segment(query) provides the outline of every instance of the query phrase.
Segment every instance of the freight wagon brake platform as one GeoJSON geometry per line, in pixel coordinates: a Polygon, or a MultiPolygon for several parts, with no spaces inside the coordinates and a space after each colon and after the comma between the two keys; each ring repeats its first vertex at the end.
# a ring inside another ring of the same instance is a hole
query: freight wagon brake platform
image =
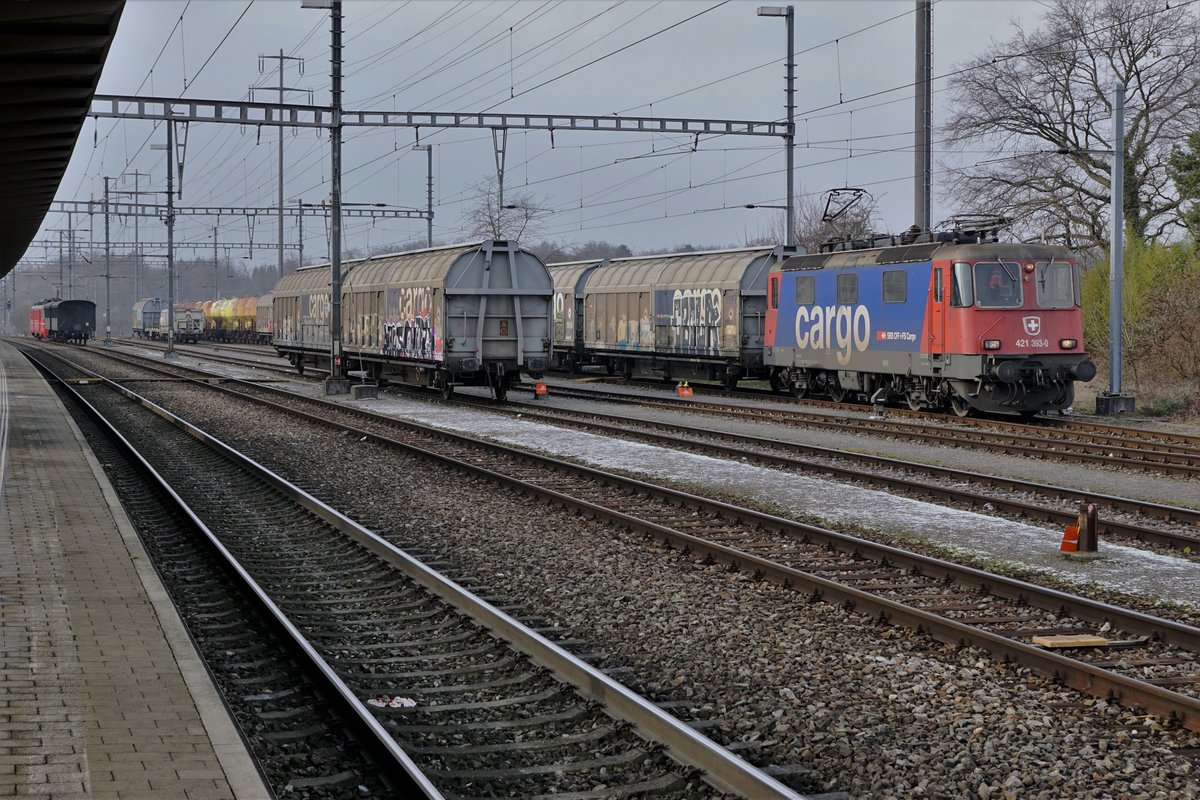
{"type": "Polygon", "coordinates": [[[60,798],[268,798],[267,792],[174,608],[99,464],[50,386],[12,346],[0,342],[0,797],[36,795],[60,798]]]}

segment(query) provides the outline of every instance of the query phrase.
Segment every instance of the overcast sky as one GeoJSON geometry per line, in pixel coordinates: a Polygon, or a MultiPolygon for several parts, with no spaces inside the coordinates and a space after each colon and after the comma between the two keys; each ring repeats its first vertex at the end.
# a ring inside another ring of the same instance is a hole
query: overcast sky
{"type": "MultiPolygon", "coordinates": [[[[757,2],[534,0],[345,2],[345,108],[356,110],[479,111],[632,115],[770,120],[784,115],[785,20],[756,17],[757,2]],[[559,76],[653,34],[651,39],[556,80],[559,76]]],[[[627,133],[555,133],[511,131],[506,191],[531,194],[535,205],[549,210],[546,237],[566,242],[603,239],[643,250],[683,244],[737,244],[764,229],[774,211],[743,209],[746,203],[782,204],[785,178],[781,140],[761,137],[703,137],[696,153],[687,139],[627,133]]],[[[882,228],[898,232],[912,224],[914,0],[809,1],[796,3],[798,190],[810,194],[845,185],[867,187],[880,202],[882,228]]],[[[277,61],[258,58],[279,51],[304,58],[302,74],[287,61],[285,83],[311,90],[313,103],[329,103],[328,13],[301,8],[299,0],[129,0],[100,82],[99,93],[246,99],[248,87],[277,85],[277,61]]],[[[181,205],[275,205],[277,130],[193,123],[188,142],[181,205]]],[[[350,129],[343,150],[345,201],[424,207],[426,160],[409,129],[350,129]]],[[[100,197],[103,177],[141,170],[157,190],[164,188],[165,155],[148,147],[166,136],[149,121],[87,120],[58,199],[100,197]]],[[[491,137],[485,130],[422,130],[421,141],[435,145],[435,239],[454,242],[468,238],[461,223],[479,184],[494,170],[491,137]]],[[[1007,39],[1015,22],[1034,28],[1046,8],[1034,0],[942,0],[934,4],[934,75],[949,73],[992,38],[1007,39]]],[[[328,141],[306,130],[285,135],[285,196],[312,202],[328,198],[328,141]]],[[[347,246],[379,245],[424,237],[423,220],[396,220],[371,224],[350,220],[347,246]]],[[[182,241],[211,242],[212,218],[180,218],[176,234],[182,241]]],[[[306,262],[326,255],[324,223],[311,217],[305,227],[306,262]]],[[[244,217],[220,219],[222,241],[247,241],[251,235],[244,217]]],[[[256,244],[275,241],[275,223],[261,218],[252,234],[256,244]]],[[[935,122],[945,116],[946,80],[934,84],[935,122]]],[[[943,204],[935,175],[934,221],[957,211],[943,204]]],[[[143,221],[142,239],[163,237],[160,222],[143,221]]],[[[254,261],[271,264],[275,254],[255,247],[254,261]]],[[[113,235],[131,238],[132,225],[120,220],[113,235]]],[[[43,227],[62,227],[66,218],[52,213],[43,227]]],[[[253,99],[269,102],[277,93],[258,89],[253,99]]],[[[288,220],[285,238],[295,242],[294,221],[288,220]]],[[[965,162],[989,157],[967,153],[965,162]]]]}

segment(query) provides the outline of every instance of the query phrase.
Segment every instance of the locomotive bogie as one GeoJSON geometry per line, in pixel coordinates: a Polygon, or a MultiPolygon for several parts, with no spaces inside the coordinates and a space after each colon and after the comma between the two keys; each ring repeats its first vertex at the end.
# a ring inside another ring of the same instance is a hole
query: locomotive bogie
{"type": "MultiPolygon", "coordinates": [[[[552,282],[543,262],[514,243],[495,241],[375,257],[345,265],[341,301],[343,355],[349,368],[372,378],[436,388],[448,395],[456,385],[487,386],[501,400],[523,373],[539,377],[549,365],[552,282]]],[[[331,309],[328,266],[304,268],[280,280],[273,301],[276,349],[298,366],[328,367],[331,309]]]]}

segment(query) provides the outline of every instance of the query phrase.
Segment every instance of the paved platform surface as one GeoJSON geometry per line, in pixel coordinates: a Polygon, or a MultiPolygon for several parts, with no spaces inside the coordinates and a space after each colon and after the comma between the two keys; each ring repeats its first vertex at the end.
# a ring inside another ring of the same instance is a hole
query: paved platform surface
{"type": "Polygon", "coordinates": [[[270,797],[113,490],[80,433],[46,382],[12,346],[0,341],[0,797],[249,799],[270,797]]]}

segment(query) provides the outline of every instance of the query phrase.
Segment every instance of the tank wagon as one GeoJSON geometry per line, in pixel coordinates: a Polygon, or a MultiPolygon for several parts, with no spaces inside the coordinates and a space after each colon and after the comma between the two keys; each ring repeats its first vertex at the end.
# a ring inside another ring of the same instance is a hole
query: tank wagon
{"type": "Polygon", "coordinates": [[[879,396],[906,402],[912,408],[949,408],[962,417],[974,410],[1028,415],[1065,408],[1073,402],[1075,381],[1091,381],[1097,370],[1084,351],[1079,293],[1079,269],[1072,251],[1058,246],[998,243],[971,231],[932,234],[937,240],[893,246],[834,250],[789,259],[769,274],[766,355],[772,386],[795,395],[822,394],[835,399],[879,396]]]}
{"type": "Polygon", "coordinates": [[[204,338],[216,341],[245,342],[251,343],[259,340],[256,330],[258,312],[259,296],[245,296],[203,302],[201,307],[205,314],[206,323],[204,338]]]}
{"type": "MultiPolygon", "coordinates": [[[[448,398],[456,385],[488,386],[500,401],[523,372],[537,377],[549,366],[551,279],[545,264],[513,242],[486,241],[374,257],[344,264],[341,303],[343,356],[349,369],[360,369],[373,379],[434,387],[448,398]]],[[[329,264],[299,269],[277,282],[273,298],[274,346],[301,371],[307,365],[329,368],[331,280],[329,264]]]]}
{"type": "Polygon", "coordinates": [[[555,281],[554,361],[567,367],[601,363],[612,373],[656,372],[667,378],[720,380],[732,389],[740,378],[767,376],[763,355],[766,315],[766,275],[775,264],[800,251],[795,247],[776,246],[615,259],[605,262],[575,262],[550,265],[555,281]]]}
{"type": "Polygon", "coordinates": [[[272,292],[260,296],[257,300],[254,343],[264,345],[270,345],[274,330],[273,319],[273,301],[274,293],[272,292]]]}
{"type": "Polygon", "coordinates": [[[140,338],[152,338],[152,334],[159,326],[160,313],[167,308],[167,301],[157,298],[144,298],[134,302],[132,309],[131,329],[133,336],[140,338]]]}
{"type": "Polygon", "coordinates": [[[34,303],[30,309],[30,333],[36,338],[62,342],[74,342],[84,345],[94,335],[96,324],[96,303],[85,300],[72,300],[46,299],[34,303]]]}

